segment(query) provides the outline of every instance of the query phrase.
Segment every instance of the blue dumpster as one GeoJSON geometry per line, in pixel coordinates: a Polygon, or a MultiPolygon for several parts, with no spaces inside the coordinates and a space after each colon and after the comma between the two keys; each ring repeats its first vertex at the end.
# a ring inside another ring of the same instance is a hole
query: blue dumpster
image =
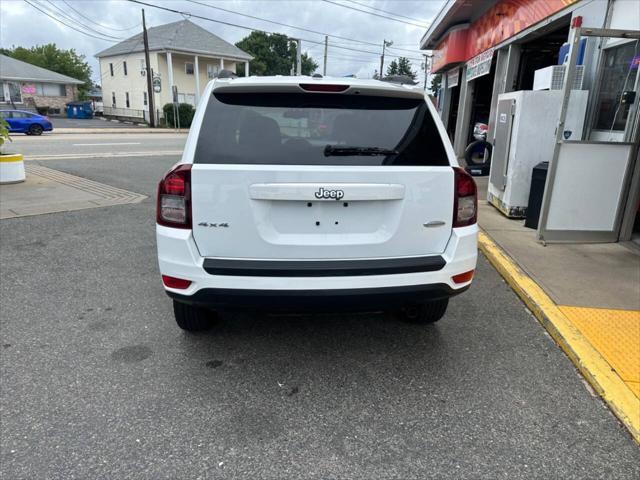
{"type": "Polygon", "coordinates": [[[77,101],[75,102],[70,102],[66,104],[66,110],[67,118],[84,119],[89,119],[93,118],[92,101],[77,101]]]}

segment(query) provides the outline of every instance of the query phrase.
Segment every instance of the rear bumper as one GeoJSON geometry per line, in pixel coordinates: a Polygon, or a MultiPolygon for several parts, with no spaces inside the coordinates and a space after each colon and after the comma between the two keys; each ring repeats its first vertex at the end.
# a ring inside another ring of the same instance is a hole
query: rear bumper
{"type": "Polygon", "coordinates": [[[184,295],[167,290],[167,294],[173,299],[186,304],[217,308],[250,309],[261,308],[292,309],[313,307],[314,309],[329,310],[348,308],[373,309],[415,302],[421,302],[446,298],[459,294],[468,289],[469,285],[455,290],[444,284],[360,289],[302,290],[254,290],[206,288],[199,290],[193,295],[184,295]]]}
{"type": "Polygon", "coordinates": [[[290,305],[314,303],[360,303],[371,304],[380,297],[378,303],[386,304],[421,299],[427,300],[453,296],[467,289],[471,282],[459,284],[452,280],[452,276],[475,269],[477,258],[477,225],[454,229],[445,251],[441,254],[430,257],[343,260],[285,261],[256,261],[247,259],[243,269],[241,259],[205,259],[200,255],[190,230],[185,230],[156,226],[159,267],[161,274],[192,281],[188,289],[180,290],[164,287],[168,294],[179,301],[213,306],[272,305],[282,301],[290,305]],[[260,271],[267,262],[272,268],[260,271]],[[292,262],[297,269],[290,269],[292,262]],[[324,273],[316,267],[324,267],[324,273]]]}

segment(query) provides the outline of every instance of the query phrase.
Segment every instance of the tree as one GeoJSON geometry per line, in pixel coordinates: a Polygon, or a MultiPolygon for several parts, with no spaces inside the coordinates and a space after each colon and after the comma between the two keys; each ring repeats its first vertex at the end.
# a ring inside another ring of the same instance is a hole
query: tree
{"type": "Polygon", "coordinates": [[[398,70],[398,63],[396,60],[392,60],[390,64],[388,65],[386,75],[388,76],[395,75],[399,75],[398,70]]]}
{"type": "Polygon", "coordinates": [[[84,83],[78,86],[78,93],[80,99],[85,98],[87,92],[92,88],[93,84],[91,78],[92,71],[90,65],[85,61],[85,56],[77,53],[74,49],[66,50],[59,49],[55,44],[52,43],[44,45],[37,45],[31,48],[19,47],[14,46],[10,49],[1,49],[0,53],[31,64],[83,81],[84,83]]]}
{"type": "Polygon", "coordinates": [[[398,57],[397,61],[393,59],[387,68],[386,76],[396,75],[407,76],[414,80],[417,78],[417,73],[413,71],[411,63],[407,58],[403,57],[398,57]]]}
{"type": "MultiPolygon", "coordinates": [[[[252,55],[254,58],[250,63],[250,74],[259,76],[270,75],[289,75],[292,67],[296,61],[296,42],[284,35],[278,34],[270,34],[255,31],[240,41],[236,43],[237,47],[252,55]]],[[[318,64],[307,54],[303,53],[301,57],[302,61],[301,70],[303,75],[310,75],[318,68],[318,64]]],[[[237,68],[237,73],[241,76],[244,72],[244,65],[240,64],[237,68]]]]}
{"type": "Polygon", "coordinates": [[[441,86],[442,77],[441,74],[437,74],[433,76],[432,77],[431,81],[430,90],[432,95],[437,95],[438,90],[440,90],[441,86]]]}

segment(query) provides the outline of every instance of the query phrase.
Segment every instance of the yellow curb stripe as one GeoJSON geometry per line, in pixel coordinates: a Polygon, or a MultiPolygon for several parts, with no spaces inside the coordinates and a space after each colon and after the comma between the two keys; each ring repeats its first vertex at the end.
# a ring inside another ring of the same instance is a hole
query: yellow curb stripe
{"type": "Polygon", "coordinates": [[[480,231],[478,242],[481,251],[523,301],[571,360],[577,368],[608,405],[614,413],[628,429],[635,440],[640,444],[640,400],[616,373],[602,356],[560,310],[543,289],[518,267],[512,259],[484,233],[480,231]]]}
{"type": "Polygon", "coordinates": [[[18,162],[23,161],[23,155],[21,154],[11,154],[9,155],[0,155],[0,163],[18,162]]]}

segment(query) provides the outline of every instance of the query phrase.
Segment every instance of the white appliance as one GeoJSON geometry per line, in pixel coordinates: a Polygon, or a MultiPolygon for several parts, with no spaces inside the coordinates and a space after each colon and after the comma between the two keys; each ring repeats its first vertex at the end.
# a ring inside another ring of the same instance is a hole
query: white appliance
{"type": "MultiPolygon", "coordinates": [[[[538,91],[520,91],[501,94],[498,98],[497,113],[493,138],[493,150],[487,198],[488,201],[508,217],[521,218],[525,216],[528,202],[532,171],[533,167],[542,161],[550,161],[553,153],[562,97],[561,90],[542,90],[538,91]]],[[[564,136],[565,140],[581,140],[589,92],[584,90],[575,90],[571,92],[565,127],[564,136]]]]}
{"type": "MultiPolygon", "coordinates": [[[[534,72],[534,77],[533,90],[560,90],[562,89],[566,67],[565,65],[554,65],[540,69],[539,69],[534,72]]],[[[574,81],[572,86],[572,90],[578,90],[582,89],[584,74],[584,66],[581,65],[576,66],[574,81]]]]}

